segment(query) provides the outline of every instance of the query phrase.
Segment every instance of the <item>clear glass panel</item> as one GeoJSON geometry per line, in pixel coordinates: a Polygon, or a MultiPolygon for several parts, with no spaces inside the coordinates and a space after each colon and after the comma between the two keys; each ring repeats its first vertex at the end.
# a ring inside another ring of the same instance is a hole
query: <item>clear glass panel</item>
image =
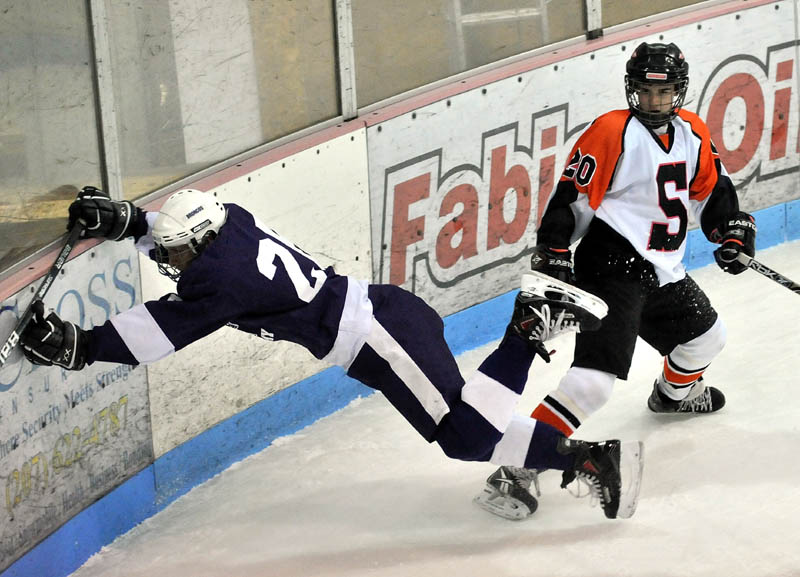
{"type": "Polygon", "coordinates": [[[479,66],[565,39],[580,36],[585,32],[583,9],[583,0],[527,0],[495,0],[491,3],[474,0],[462,0],[462,28],[467,68],[479,66]]]}
{"type": "Polygon", "coordinates": [[[292,2],[188,0],[147,0],[140,2],[116,2],[110,3],[113,82],[120,144],[121,168],[125,197],[131,199],[246,150],[339,115],[332,2],[313,0],[296,0],[292,2]]]}
{"type": "Polygon", "coordinates": [[[584,31],[583,0],[407,0],[401,3],[371,0],[352,0],[358,106],[362,107],[403,92],[479,66],[562,40],[582,35],[584,31]]]}
{"type": "Polygon", "coordinates": [[[0,152],[0,272],[57,238],[65,232],[67,207],[83,183],[101,183],[97,124],[95,116],[88,17],[85,2],[64,2],[60,0],[38,0],[34,2],[0,0],[0,152]]]}
{"type": "Polygon", "coordinates": [[[602,26],[604,28],[627,22],[648,16],[702,2],[704,0],[602,0],[602,26]]]}

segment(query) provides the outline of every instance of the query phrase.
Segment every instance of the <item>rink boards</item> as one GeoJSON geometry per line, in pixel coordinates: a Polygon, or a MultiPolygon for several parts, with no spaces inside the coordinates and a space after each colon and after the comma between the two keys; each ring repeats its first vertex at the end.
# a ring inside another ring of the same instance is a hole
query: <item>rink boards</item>
{"type": "MultiPolygon", "coordinates": [[[[685,51],[691,78],[686,108],[701,114],[739,191],[743,209],[757,213],[760,248],[800,236],[798,173],[798,75],[793,2],[732,3],[636,28],[515,62],[363,115],[353,121],[252,158],[193,183],[193,187],[217,192],[222,201],[240,203],[271,227],[340,273],[403,286],[429,301],[447,320],[447,334],[453,350],[462,351],[497,337],[505,326],[512,290],[535,242],[535,225],[578,133],[600,112],[626,106],[622,84],[625,60],[640,41],[673,41],[685,51]]],[[[292,345],[265,341],[226,328],[147,369],[98,363],[79,373],[36,367],[18,357],[0,371],[0,482],[4,489],[3,522],[0,526],[0,571],[53,532],[53,535],[2,575],[64,575],[106,542],[220,470],[369,391],[334,368],[325,370],[310,354],[292,345]]],[[[47,305],[85,328],[103,323],[112,314],[175,289],[148,260],[139,257],[129,242],[99,244],[71,260],[47,297],[47,305]]],[[[1,284],[3,336],[24,309],[37,283],[22,282],[1,284]]],[[[712,248],[695,230],[689,235],[688,266],[706,265],[712,248]]]]}

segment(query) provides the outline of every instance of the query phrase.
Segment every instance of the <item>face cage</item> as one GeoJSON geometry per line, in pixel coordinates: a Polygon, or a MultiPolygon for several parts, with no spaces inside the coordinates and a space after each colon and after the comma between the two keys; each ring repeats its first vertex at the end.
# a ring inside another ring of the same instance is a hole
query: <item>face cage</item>
{"type": "MultiPolygon", "coordinates": [[[[170,258],[168,249],[161,245],[155,244],[154,260],[156,261],[159,273],[164,275],[176,282],[180,279],[182,271],[169,263],[170,258]]],[[[180,253],[181,256],[188,252],[195,256],[198,254],[190,245],[185,245],[180,253]]]]}
{"type": "Polygon", "coordinates": [[[655,83],[636,80],[626,76],[625,80],[626,94],[630,110],[631,110],[641,123],[650,128],[658,128],[668,123],[677,116],[677,111],[682,107],[688,87],[688,77],[674,82],[655,83]],[[646,111],[642,109],[639,102],[638,91],[641,86],[663,86],[673,84],[675,87],[675,93],[673,97],[670,110],[666,112],[654,112],[646,111]]]}

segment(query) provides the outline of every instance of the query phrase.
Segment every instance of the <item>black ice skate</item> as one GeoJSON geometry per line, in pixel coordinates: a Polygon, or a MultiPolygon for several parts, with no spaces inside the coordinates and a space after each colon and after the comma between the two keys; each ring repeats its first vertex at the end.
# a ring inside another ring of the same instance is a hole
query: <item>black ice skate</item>
{"type": "MultiPolygon", "coordinates": [[[[606,518],[630,518],[634,513],[637,505],[643,467],[643,444],[637,441],[627,442],[612,440],[597,443],[574,440],[564,438],[559,441],[557,449],[561,454],[575,454],[575,462],[572,469],[564,471],[561,487],[565,488],[576,479],[589,487],[591,497],[601,502],[606,518]]],[[[573,492],[577,496],[584,496],[573,492]]]]}
{"type": "Polygon", "coordinates": [[[657,379],[654,385],[653,391],[648,400],[648,406],[651,411],[658,413],[709,413],[718,411],[725,406],[725,395],[717,388],[703,385],[701,377],[696,384],[700,392],[694,394],[690,392],[689,396],[685,399],[677,401],[670,398],[660,391],[657,379]]]}
{"type": "Polygon", "coordinates": [[[517,295],[511,321],[507,332],[512,332],[527,341],[549,363],[549,355],[542,343],[563,332],[598,329],[602,318],[606,316],[608,308],[605,302],[591,294],[544,274],[536,272],[530,272],[523,275],[520,293],[517,295]]]}
{"type": "Polygon", "coordinates": [[[528,518],[536,511],[538,504],[536,497],[530,492],[531,482],[535,486],[536,496],[539,496],[538,475],[536,469],[528,469],[506,466],[501,467],[487,479],[486,485],[482,492],[474,498],[474,502],[484,509],[496,515],[512,520],[522,520],[528,518]]]}

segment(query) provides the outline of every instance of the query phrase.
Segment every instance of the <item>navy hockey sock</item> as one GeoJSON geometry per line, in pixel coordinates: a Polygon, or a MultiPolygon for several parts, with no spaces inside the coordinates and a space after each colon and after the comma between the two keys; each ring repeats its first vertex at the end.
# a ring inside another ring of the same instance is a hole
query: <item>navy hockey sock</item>
{"type": "Polygon", "coordinates": [[[541,470],[547,469],[566,470],[570,469],[574,463],[574,455],[563,455],[557,451],[558,441],[566,436],[557,429],[541,421],[537,421],[532,436],[525,462],[525,468],[541,470]]]}
{"type": "Polygon", "coordinates": [[[493,352],[483,361],[478,370],[485,375],[497,381],[518,394],[522,393],[528,378],[528,373],[534,356],[530,351],[526,342],[519,338],[509,338],[503,340],[493,352]]]}

